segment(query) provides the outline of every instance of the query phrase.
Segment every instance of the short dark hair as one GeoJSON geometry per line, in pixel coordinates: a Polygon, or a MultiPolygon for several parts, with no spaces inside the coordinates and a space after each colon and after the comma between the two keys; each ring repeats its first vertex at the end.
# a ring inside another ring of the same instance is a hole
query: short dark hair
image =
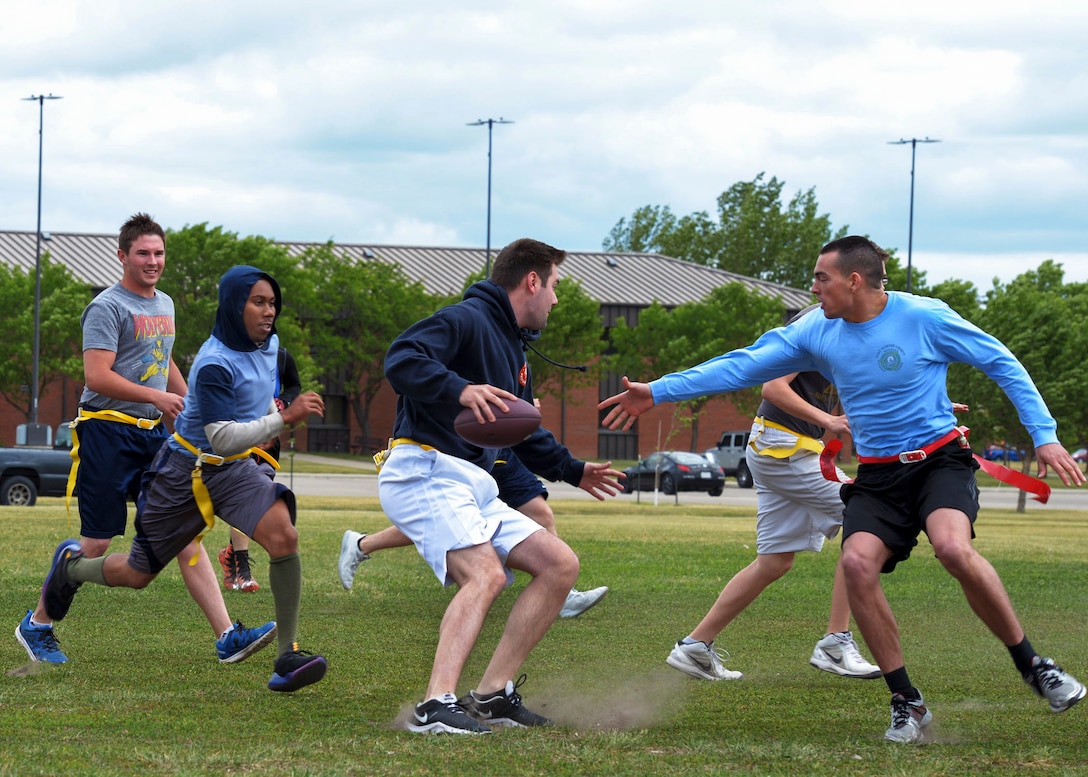
{"type": "Polygon", "coordinates": [[[529,272],[535,272],[544,279],[549,278],[554,267],[562,263],[567,256],[566,252],[539,241],[527,238],[522,238],[511,243],[503,248],[497,256],[492,267],[491,280],[509,291],[517,287],[529,272]]]}
{"type": "Polygon", "coordinates": [[[859,236],[848,236],[829,242],[820,250],[819,255],[838,253],[836,266],[845,276],[856,272],[874,289],[882,289],[886,263],[889,257],[888,253],[867,237],[859,236]]]}
{"type": "Polygon", "coordinates": [[[140,212],[130,217],[121,227],[118,242],[118,248],[127,255],[132,245],[139,237],[146,235],[156,235],[163,239],[165,245],[166,236],[163,228],[148,214],[140,212]]]}

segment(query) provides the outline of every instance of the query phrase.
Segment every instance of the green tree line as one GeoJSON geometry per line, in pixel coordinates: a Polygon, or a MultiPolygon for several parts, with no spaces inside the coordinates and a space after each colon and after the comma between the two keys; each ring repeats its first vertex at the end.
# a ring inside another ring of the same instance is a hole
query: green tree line
{"type": "MultiPolygon", "coordinates": [[[[282,343],[293,352],[306,385],[344,396],[364,436],[370,436],[370,408],[384,381],[384,355],[391,340],[408,326],[461,295],[431,295],[397,265],[378,257],[360,262],[344,255],[333,242],[296,252],[258,236],[242,237],[218,227],[199,224],[167,232],[167,266],[160,287],[174,298],[177,309],[176,360],[184,372],[214,323],[218,279],[231,265],[250,264],[271,272],[283,286],[285,305],[278,326],[282,343]]],[[[606,371],[643,380],[683,368],[750,342],[785,319],[779,299],[761,295],[738,283],[722,286],[704,298],[670,309],[656,303],[640,313],[637,321],[622,320],[606,331],[598,305],[572,277],[560,282],[559,302],[535,347],[558,363],[591,365],[585,373],[561,369],[529,352],[537,395],[569,399],[571,389],[599,382],[606,371]]],[[[822,244],[849,232],[846,226],[834,228],[829,214],[821,214],[813,188],[784,200],[784,182],[762,175],[733,185],[717,198],[716,218],[705,211],[677,217],[668,206],[645,205],[617,223],[602,245],[608,251],[655,252],[792,287],[808,289],[814,260],[822,244]]],[[[928,287],[924,272],[913,271],[912,291],[942,299],[966,318],[1002,340],[1026,364],[1057,420],[1062,438],[1071,449],[1088,441],[1088,411],[1080,399],[1086,380],[1083,352],[1088,295],[1086,284],[1065,283],[1061,265],[1047,261],[1006,284],[997,282],[983,294],[968,281],[952,280],[928,287]]],[[[82,380],[79,317],[92,292],[46,255],[43,261],[39,393],[62,376],[82,380]]],[[[18,269],[0,266],[1,333],[9,347],[8,359],[0,361],[0,396],[28,415],[31,368],[33,277],[18,269]]],[[[1026,451],[1025,472],[1033,452],[1031,441],[999,387],[976,370],[956,365],[949,373],[949,394],[972,408],[967,419],[976,447],[995,440],[1026,451]]],[[[669,436],[690,425],[693,449],[698,449],[699,423],[707,400],[678,404],[669,436]]],[[[892,249],[887,271],[890,289],[905,289],[907,272],[892,249]]],[[[744,415],[755,411],[758,389],[726,396],[744,415]]],[[[466,277],[463,289],[481,277],[466,277]]]]}

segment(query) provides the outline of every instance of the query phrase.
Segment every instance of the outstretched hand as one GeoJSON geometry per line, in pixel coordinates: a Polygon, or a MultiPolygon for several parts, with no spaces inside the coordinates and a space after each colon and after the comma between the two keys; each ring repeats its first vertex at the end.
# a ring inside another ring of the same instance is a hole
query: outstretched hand
{"type": "Polygon", "coordinates": [[[1039,478],[1046,478],[1048,466],[1054,469],[1065,486],[1079,486],[1086,481],[1085,475],[1081,470],[1079,465],[1072,457],[1065,448],[1058,443],[1051,443],[1036,447],[1036,456],[1039,462],[1039,478]]]}
{"type": "Polygon", "coordinates": [[[616,478],[623,477],[623,473],[611,468],[612,461],[602,463],[586,462],[579,487],[602,502],[606,496],[614,496],[623,490],[616,478]]]}
{"type": "Polygon", "coordinates": [[[619,394],[609,397],[598,404],[598,409],[603,410],[609,407],[613,408],[602,421],[602,425],[610,429],[621,428],[625,431],[629,429],[636,419],[654,406],[654,402],[651,390],[648,383],[631,382],[625,375],[622,380],[625,391],[619,394]]]}

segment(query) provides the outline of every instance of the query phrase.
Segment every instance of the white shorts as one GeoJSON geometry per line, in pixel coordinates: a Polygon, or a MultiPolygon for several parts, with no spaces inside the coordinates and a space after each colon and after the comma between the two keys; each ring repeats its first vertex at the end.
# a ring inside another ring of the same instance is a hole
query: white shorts
{"type": "MultiPolygon", "coordinates": [[[[803,449],[785,459],[758,454],[750,448],[746,458],[757,492],[757,552],[762,555],[776,553],[807,551],[821,551],[825,539],[834,539],[842,525],[844,505],[840,497],[841,484],[826,480],[821,474],[818,453],[803,449]]],[[[791,449],[797,441],[797,436],[776,429],[753,426],[753,432],[763,429],[755,444],[760,449],[774,448],[791,449]]]]}
{"type": "MultiPolygon", "coordinates": [[[[413,444],[400,444],[393,448],[381,469],[378,479],[380,504],[393,524],[411,540],[422,557],[445,587],[454,584],[447,571],[446,556],[449,551],[490,543],[504,567],[510,551],[527,538],[543,528],[525,515],[509,507],[498,498],[498,488],[493,476],[470,462],[413,444]]],[[[513,573],[506,568],[508,584],[513,582],[513,573]]]]}

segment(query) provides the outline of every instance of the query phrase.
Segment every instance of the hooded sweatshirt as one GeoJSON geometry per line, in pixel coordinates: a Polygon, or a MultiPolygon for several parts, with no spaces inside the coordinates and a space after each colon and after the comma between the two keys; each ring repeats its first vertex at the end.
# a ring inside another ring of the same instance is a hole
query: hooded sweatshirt
{"type": "MultiPolygon", "coordinates": [[[[270,275],[254,267],[236,266],[227,271],[220,280],[218,293],[219,303],[212,335],[200,348],[189,374],[189,388],[184,408],[175,421],[176,432],[193,446],[203,451],[225,456],[239,453],[278,434],[284,428],[282,417],[275,409],[273,398],[278,384],[277,365],[278,338],[274,323],[268,339],[259,347],[246,332],[243,313],[253,286],[260,280],[267,280],[272,286],[277,316],[282,309],[280,286],[270,275]]],[[[180,443],[171,438],[168,444],[175,450],[191,456],[180,443]]]]}
{"type": "MultiPolygon", "coordinates": [[[[458,399],[468,384],[488,384],[506,390],[531,403],[534,399],[523,337],[505,289],[488,279],[470,286],[461,302],[444,308],[405,330],[390,346],[385,363],[385,375],[399,396],[393,435],[432,446],[449,455],[467,460],[490,472],[499,449],[477,447],[462,439],[453,428],[454,419],[463,408],[458,399]]],[[[553,481],[560,480],[578,486],[585,466],[542,427],[512,450],[532,472],[553,481]]]]}

